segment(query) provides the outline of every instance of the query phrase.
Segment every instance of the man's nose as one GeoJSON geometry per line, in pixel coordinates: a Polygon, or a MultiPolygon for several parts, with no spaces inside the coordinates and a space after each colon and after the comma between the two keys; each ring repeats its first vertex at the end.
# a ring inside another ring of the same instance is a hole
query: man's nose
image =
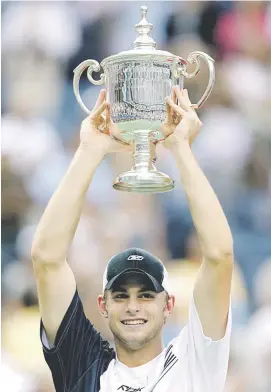
{"type": "Polygon", "coordinates": [[[136,314],[140,309],[140,305],[137,299],[135,298],[131,298],[131,296],[128,300],[127,304],[126,311],[127,312],[131,314],[136,314]]]}

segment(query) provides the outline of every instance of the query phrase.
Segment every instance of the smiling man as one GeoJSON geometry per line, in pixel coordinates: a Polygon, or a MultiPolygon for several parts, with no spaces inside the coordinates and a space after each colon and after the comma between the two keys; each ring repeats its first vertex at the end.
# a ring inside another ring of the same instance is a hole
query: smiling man
{"type": "Polygon", "coordinates": [[[203,257],[190,302],[188,323],[168,346],[164,347],[162,339],[163,326],[174,307],[174,296],[169,287],[167,271],[160,260],[145,250],[134,248],[128,249],[112,257],[108,262],[103,278],[103,292],[98,298],[98,304],[101,314],[107,319],[114,337],[115,351],[100,335],[86,317],[77,290],[74,275],[65,259],[79,220],[86,192],[97,167],[105,155],[110,152],[131,151],[131,146],[115,141],[122,138],[109,116],[109,105],[105,100],[105,90],[101,91],[91,115],[82,122],[80,145],[67,172],[44,212],[36,232],[32,248],[32,257],[37,283],[41,316],[41,337],[44,355],[52,374],[56,392],[115,392],[119,391],[140,392],[223,392],[227,371],[230,345],[231,321],[230,293],[233,264],[233,244],[231,232],[222,209],[212,188],[196,162],[190,147],[201,126],[201,122],[191,104],[186,90],[174,89],[174,100],[167,99],[168,117],[163,126],[165,137],[165,147],[171,150],[175,158],[199,240],[203,257]],[[175,126],[176,118],[181,121],[175,126]],[[101,133],[101,125],[105,131],[101,133]],[[106,111],[106,117],[101,116],[106,111]]]}

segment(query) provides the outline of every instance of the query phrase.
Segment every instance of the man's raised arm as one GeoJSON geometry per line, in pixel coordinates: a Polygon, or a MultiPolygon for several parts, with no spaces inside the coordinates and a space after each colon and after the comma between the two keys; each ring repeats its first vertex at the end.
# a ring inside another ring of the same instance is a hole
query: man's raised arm
{"type": "Polygon", "coordinates": [[[203,261],[194,288],[194,299],[205,334],[217,341],[224,336],[230,300],[230,294],[233,263],[233,240],[229,225],[213,189],[197,163],[190,146],[194,138],[199,131],[201,124],[196,113],[192,107],[186,90],[175,89],[175,93],[178,100],[178,105],[172,100],[168,98],[167,102],[169,110],[169,116],[175,114],[181,116],[181,121],[172,134],[165,141],[167,147],[172,151],[179,169],[182,183],[188,202],[192,217],[197,233],[203,257],[203,261]]]}
{"type": "Polygon", "coordinates": [[[80,217],[86,193],[95,171],[106,153],[118,151],[129,151],[131,147],[120,144],[107,134],[100,131],[98,127],[104,125],[109,127],[109,111],[108,104],[105,100],[105,91],[102,89],[91,115],[82,122],[80,134],[80,144],[68,170],[50,201],[37,227],[32,246],[32,259],[36,277],[41,315],[50,343],[53,343],[59,326],[70,304],[76,288],[76,284],[73,273],[66,261],[66,256],[75,233],[80,217]],[[106,119],[101,115],[105,110],[107,114],[106,119]]]}

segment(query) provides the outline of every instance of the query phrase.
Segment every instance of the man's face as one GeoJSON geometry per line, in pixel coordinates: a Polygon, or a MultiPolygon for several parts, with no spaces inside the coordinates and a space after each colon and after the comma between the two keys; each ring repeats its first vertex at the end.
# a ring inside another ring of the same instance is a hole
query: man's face
{"type": "Polygon", "coordinates": [[[121,344],[132,350],[137,350],[153,340],[155,342],[156,340],[160,341],[165,318],[168,314],[167,309],[166,292],[157,293],[146,283],[138,282],[136,278],[129,278],[123,282],[119,282],[117,286],[108,291],[106,297],[106,305],[108,314],[109,326],[116,340],[121,344]]]}

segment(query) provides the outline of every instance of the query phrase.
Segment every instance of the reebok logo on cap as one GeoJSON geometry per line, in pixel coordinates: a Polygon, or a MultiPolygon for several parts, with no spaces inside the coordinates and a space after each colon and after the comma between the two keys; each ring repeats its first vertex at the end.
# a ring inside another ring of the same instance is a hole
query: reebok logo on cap
{"type": "Polygon", "coordinates": [[[126,259],[129,260],[142,260],[145,258],[143,256],[137,255],[131,255],[126,259]]]}

